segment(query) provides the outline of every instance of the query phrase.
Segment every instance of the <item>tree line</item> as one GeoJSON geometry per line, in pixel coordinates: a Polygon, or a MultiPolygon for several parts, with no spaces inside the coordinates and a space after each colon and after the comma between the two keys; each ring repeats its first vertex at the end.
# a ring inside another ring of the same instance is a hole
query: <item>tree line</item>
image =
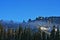
{"type": "Polygon", "coordinates": [[[24,30],[20,24],[19,28],[14,29],[10,28],[6,30],[6,28],[5,30],[1,24],[0,25],[0,40],[60,40],[60,34],[59,27],[57,27],[57,31],[55,31],[55,26],[53,26],[53,28],[51,32],[50,31],[50,35],[40,30],[42,29],[38,28],[37,30],[39,31],[35,31],[28,27],[27,29],[25,26],[24,30]]]}

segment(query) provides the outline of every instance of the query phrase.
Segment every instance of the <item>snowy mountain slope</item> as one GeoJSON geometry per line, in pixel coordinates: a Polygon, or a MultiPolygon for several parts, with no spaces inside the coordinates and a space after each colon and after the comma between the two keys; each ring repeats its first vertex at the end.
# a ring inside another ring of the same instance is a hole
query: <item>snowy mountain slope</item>
{"type": "Polygon", "coordinates": [[[48,18],[43,19],[45,18],[36,20],[33,21],[33,20],[29,22],[25,22],[19,23],[11,21],[5,21],[1,20],[0,22],[3,26],[5,28],[15,28],[19,27],[20,24],[23,28],[28,27],[33,28],[31,29],[36,29],[42,26],[48,28],[49,28],[50,31],[55,24],[56,28],[58,24],[60,29],[60,20],[59,22],[60,18],[60,17],[46,17],[48,18]],[[50,23],[49,21],[50,19],[50,23]],[[53,20],[52,21],[52,19],[53,19],[53,20]]]}

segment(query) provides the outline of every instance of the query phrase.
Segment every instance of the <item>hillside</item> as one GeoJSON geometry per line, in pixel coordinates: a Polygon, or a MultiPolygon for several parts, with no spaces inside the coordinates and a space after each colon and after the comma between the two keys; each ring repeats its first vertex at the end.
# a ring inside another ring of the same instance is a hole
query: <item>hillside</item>
{"type": "Polygon", "coordinates": [[[19,27],[20,24],[22,27],[27,27],[28,26],[33,29],[35,29],[42,26],[45,27],[52,28],[52,27],[54,24],[57,28],[58,24],[60,27],[59,23],[60,25],[60,17],[37,17],[37,18],[33,20],[28,20],[27,22],[17,23],[19,22],[9,21],[0,20],[1,25],[2,24],[4,28],[14,28],[14,29],[18,27],[19,27]]]}

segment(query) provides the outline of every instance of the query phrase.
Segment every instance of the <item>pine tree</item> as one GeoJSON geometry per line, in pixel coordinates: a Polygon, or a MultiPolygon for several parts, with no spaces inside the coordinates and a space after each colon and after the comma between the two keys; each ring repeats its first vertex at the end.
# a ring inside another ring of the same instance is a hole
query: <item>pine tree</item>
{"type": "Polygon", "coordinates": [[[45,32],[42,32],[42,40],[46,40],[46,36],[45,32]]]}
{"type": "Polygon", "coordinates": [[[59,28],[58,26],[57,28],[57,32],[56,33],[55,40],[60,40],[59,28]]]}
{"type": "Polygon", "coordinates": [[[8,39],[8,40],[12,40],[12,29],[10,29],[12,28],[8,29],[7,33],[8,39]]]}
{"type": "Polygon", "coordinates": [[[15,33],[15,40],[19,40],[18,39],[19,28],[16,28],[15,33]]]}
{"type": "Polygon", "coordinates": [[[50,39],[51,40],[55,40],[55,26],[53,26],[53,28],[51,32],[50,39]]]}
{"type": "Polygon", "coordinates": [[[19,28],[17,36],[18,34],[18,40],[21,40],[21,35],[22,37],[21,33],[22,35],[23,29],[21,25],[20,24],[19,28]]]}
{"type": "Polygon", "coordinates": [[[31,28],[27,28],[27,40],[32,40],[32,32],[31,28]]]}
{"type": "Polygon", "coordinates": [[[38,36],[39,34],[38,39],[41,40],[42,40],[42,33],[41,28],[38,28],[38,36]]]}
{"type": "Polygon", "coordinates": [[[3,38],[3,27],[1,23],[0,24],[0,40],[4,39],[3,38]]]}

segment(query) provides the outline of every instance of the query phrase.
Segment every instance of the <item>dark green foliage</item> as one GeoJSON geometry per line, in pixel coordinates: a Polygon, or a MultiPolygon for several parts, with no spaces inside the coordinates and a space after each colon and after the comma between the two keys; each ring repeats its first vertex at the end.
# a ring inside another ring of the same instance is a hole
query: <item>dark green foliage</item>
{"type": "Polygon", "coordinates": [[[42,40],[46,40],[46,35],[44,31],[42,34],[42,40]]]}
{"type": "Polygon", "coordinates": [[[26,26],[24,30],[20,24],[19,27],[20,28],[12,29],[8,29],[7,31],[3,28],[1,24],[0,25],[0,40],[60,40],[60,33],[59,35],[60,32],[58,27],[56,32],[55,30],[55,26],[54,25],[50,35],[46,33],[39,28],[37,30],[39,31],[34,31],[30,28],[28,27],[27,29],[26,26]]]}
{"type": "Polygon", "coordinates": [[[56,33],[55,40],[60,40],[59,28],[58,26],[57,28],[57,32],[56,33]]]}
{"type": "Polygon", "coordinates": [[[55,40],[55,26],[53,26],[53,28],[51,32],[50,39],[51,40],[55,40]]]}
{"type": "Polygon", "coordinates": [[[4,39],[3,38],[3,27],[0,23],[0,40],[4,39]]]}

